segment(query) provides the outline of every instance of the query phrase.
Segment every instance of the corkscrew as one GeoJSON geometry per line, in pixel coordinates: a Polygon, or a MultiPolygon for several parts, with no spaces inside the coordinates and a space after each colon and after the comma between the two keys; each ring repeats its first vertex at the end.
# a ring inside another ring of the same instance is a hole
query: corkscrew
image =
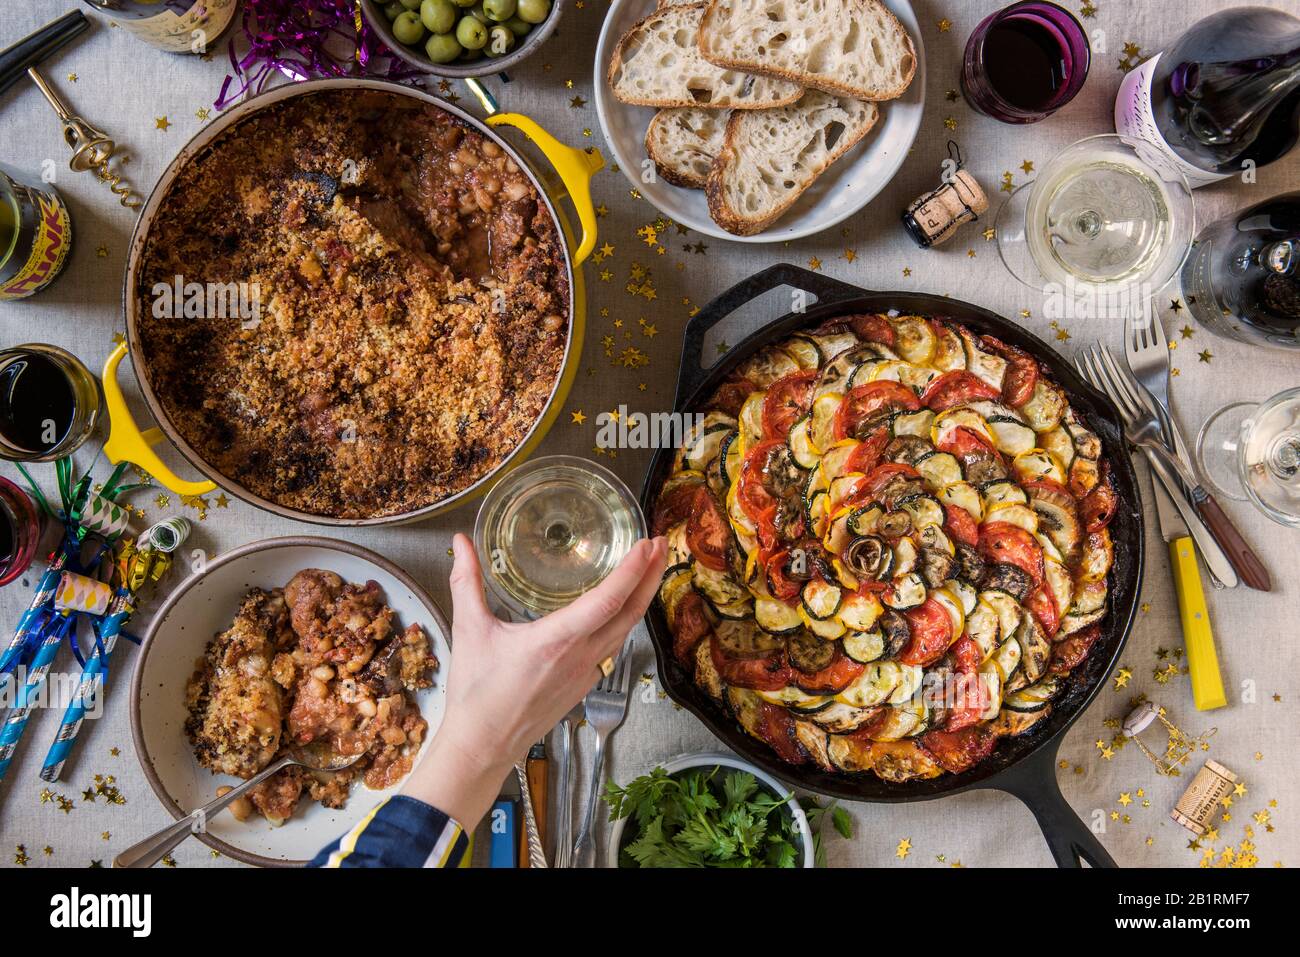
{"type": "Polygon", "coordinates": [[[66,103],[38,71],[33,66],[26,71],[63,122],[63,138],[73,152],[69,165],[72,170],[93,172],[101,181],[105,182],[124,208],[135,208],[141,206],[141,199],[112,164],[115,159],[118,168],[128,162],[130,157],[124,154],[117,154],[116,144],[106,134],[81,117],[74,114],[66,103]]]}

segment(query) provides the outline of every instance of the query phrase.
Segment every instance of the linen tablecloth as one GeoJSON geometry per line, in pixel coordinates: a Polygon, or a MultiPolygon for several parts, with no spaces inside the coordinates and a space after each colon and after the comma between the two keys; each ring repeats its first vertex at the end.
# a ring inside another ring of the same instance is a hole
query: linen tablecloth
{"type": "MultiPolygon", "coordinates": [[[[1053,325],[1043,318],[1043,299],[1009,275],[980,225],[968,226],[940,250],[922,251],[904,234],[898,215],[909,200],[935,186],[951,138],[996,205],[1059,150],[1082,136],[1113,131],[1112,103],[1125,69],[1160,50],[1193,21],[1222,7],[1212,0],[1067,0],[1090,33],[1095,58],[1086,85],[1076,100],[1044,123],[1014,128],[973,113],[956,91],[964,40],[997,0],[914,0],[928,71],[924,120],[909,161],[864,211],[816,237],[790,244],[740,245],[654,225],[658,214],[619,172],[607,168],[594,181],[603,253],[584,267],[588,292],[587,340],[575,386],[541,451],[592,456],[640,488],[647,451],[596,452],[597,417],[621,405],[642,413],[670,408],[683,325],[695,309],[737,281],[774,262],[790,262],[872,289],[950,294],[1015,318],[1071,359],[1080,346],[1097,338],[1119,348],[1120,325],[1075,319],[1053,325]]],[[[1058,777],[1066,797],[1122,866],[1195,865],[1229,859],[1269,866],[1297,856],[1296,701],[1300,696],[1293,643],[1300,606],[1294,563],[1300,534],[1274,524],[1242,503],[1226,507],[1275,575],[1273,593],[1207,590],[1230,705],[1199,714],[1192,703],[1166,550],[1148,506],[1148,565],[1138,620],[1115,675],[1065,738],[1058,777]],[[1217,726],[1210,750],[1194,758],[1183,778],[1160,777],[1135,746],[1112,747],[1119,719],[1143,693],[1166,708],[1177,725],[1194,734],[1217,726]],[[1167,814],[1204,756],[1236,770],[1246,789],[1215,817],[1216,835],[1195,843],[1167,814]]],[[[131,745],[127,684],[134,651],[119,645],[104,717],[85,728],[64,780],[47,791],[37,772],[60,715],[37,713],[0,793],[0,864],[83,866],[103,862],[169,820],[140,771],[131,745]],[[95,787],[111,775],[124,803],[110,803],[95,787]]],[[[0,304],[0,346],[40,340],[64,346],[97,370],[122,330],[121,279],[133,217],[91,175],[71,173],[55,116],[32,84],[23,83],[0,98],[0,160],[32,174],[55,169],[58,189],[73,211],[75,246],[65,273],[50,289],[25,302],[0,304]]],[[[184,142],[217,114],[213,104],[227,69],[224,38],[210,59],[163,54],[97,19],[93,30],[42,67],[75,110],[106,130],[132,158],[124,172],[145,193],[184,142]]],[[[853,840],[827,835],[831,864],[874,866],[1049,866],[1052,860],[1028,810],[1012,796],[977,791],[921,805],[847,805],[855,825],[853,840]]],[[[486,81],[505,109],[530,114],[565,142],[604,149],[593,101],[593,55],[608,0],[571,0],[556,34],[510,77],[486,81]]],[[[1173,342],[1175,416],[1190,436],[1220,403],[1261,398],[1298,383],[1297,356],[1217,339],[1190,320],[1176,285],[1160,294],[1158,311],[1173,342]]],[[[638,628],[635,690],[627,722],[613,739],[608,772],[622,782],[679,753],[719,748],[711,734],[661,692],[645,632],[638,628]]],[[[449,536],[472,525],[472,509],[463,509],[421,525],[335,534],[389,556],[423,583],[448,611],[449,536]]],[[[314,531],[245,505],[232,496],[212,495],[189,543],[212,556],[258,538],[314,531]]],[[[1300,185],[1300,150],[1245,183],[1230,181],[1196,191],[1198,223],[1300,185]]],[[[77,5],[68,0],[34,0],[0,6],[0,45],[8,44],[77,5]]],[[[31,592],[17,583],[0,591],[0,623],[11,628],[31,592]]],[[[193,840],[173,855],[179,866],[230,864],[193,840]]],[[[171,513],[149,491],[133,498],[152,521],[171,513]]],[[[749,315],[720,333],[733,343],[763,318],[749,315]]],[[[463,87],[447,85],[444,94],[477,111],[463,87]]],[[[351,800],[361,814],[368,796],[357,792],[351,800]]],[[[76,668],[66,649],[55,667],[76,668]]],[[[147,606],[133,626],[142,632],[150,610],[147,606]]],[[[50,489],[52,469],[36,467],[50,489]]],[[[6,462],[0,474],[20,478],[6,462]]]]}

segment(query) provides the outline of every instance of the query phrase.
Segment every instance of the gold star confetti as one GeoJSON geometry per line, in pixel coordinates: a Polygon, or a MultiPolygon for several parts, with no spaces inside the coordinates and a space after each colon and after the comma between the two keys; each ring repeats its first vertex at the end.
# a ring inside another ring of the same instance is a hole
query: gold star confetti
{"type": "Polygon", "coordinates": [[[902,838],[899,842],[896,848],[895,854],[897,858],[901,860],[906,858],[910,852],[912,846],[909,838],[902,838]]]}
{"type": "Polygon", "coordinates": [[[78,82],[79,77],[75,72],[71,72],[67,74],[67,78],[68,82],[73,83],[78,82]]]}
{"type": "Polygon", "coordinates": [[[994,227],[988,227],[983,232],[983,237],[985,241],[990,241],[996,238],[996,231],[994,227]]]}
{"type": "Polygon", "coordinates": [[[1022,163],[1020,167],[1026,175],[1034,172],[1034,166],[1033,162],[1026,159],[1022,163]]]}
{"type": "Polygon", "coordinates": [[[571,413],[571,420],[573,424],[582,425],[585,421],[587,417],[581,410],[576,410],[571,413]]]}
{"type": "Polygon", "coordinates": [[[30,859],[27,853],[25,845],[19,843],[16,847],[14,859],[15,863],[20,866],[26,866],[30,859]]]}
{"type": "Polygon", "coordinates": [[[1089,0],[1085,0],[1085,1],[1080,9],[1080,15],[1085,18],[1091,18],[1095,17],[1098,8],[1089,0]]]}
{"type": "Polygon", "coordinates": [[[1127,685],[1131,677],[1131,671],[1125,667],[1121,667],[1114,677],[1115,686],[1115,690],[1119,691],[1127,685]]]}
{"type": "Polygon", "coordinates": [[[580,96],[574,96],[570,101],[570,107],[576,109],[583,108],[586,104],[586,100],[580,96]]]}
{"type": "Polygon", "coordinates": [[[973,248],[969,248],[967,252],[968,258],[976,258],[976,252],[973,248]]]}
{"type": "Polygon", "coordinates": [[[959,92],[954,89],[948,89],[945,93],[945,97],[948,102],[955,102],[959,97],[959,92]]]}
{"type": "Polygon", "coordinates": [[[43,788],[39,795],[40,803],[49,803],[54,797],[54,792],[47,788],[43,788]]]}
{"type": "Polygon", "coordinates": [[[1212,352],[1208,349],[1198,352],[1198,360],[1203,363],[1210,363],[1213,357],[1212,352]]]}
{"type": "Polygon", "coordinates": [[[816,257],[809,258],[808,264],[810,269],[816,271],[820,270],[822,264],[820,259],[816,257]]]}
{"type": "Polygon", "coordinates": [[[843,256],[847,262],[851,263],[855,260],[857,255],[855,250],[851,249],[845,249],[843,256]]]}
{"type": "Polygon", "coordinates": [[[164,131],[168,130],[171,124],[166,115],[155,118],[155,123],[156,129],[164,131]]]}
{"type": "Polygon", "coordinates": [[[1180,330],[1180,333],[1183,339],[1190,338],[1194,333],[1194,329],[1188,325],[1184,325],[1180,330]]]}
{"type": "Polygon", "coordinates": [[[571,79],[564,80],[564,84],[567,89],[572,89],[574,86],[574,81],[571,79]]]}
{"type": "Polygon", "coordinates": [[[902,273],[904,277],[908,277],[912,274],[912,270],[907,267],[903,267],[902,273]]]}
{"type": "Polygon", "coordinates": [[[106,245],[101,244],[96,250],[96,254],[98,258],[107,258],[109,251],[106,245]]]}
{"type": "Polygon", "coordinates": [[[955,118],[951,116],[944,118],[944,124],[945,128],[951,131],[955,131],[957,128],[957,122],[955,118]]]}
{"type": "Polygon", "coordinates": [[[1070,340],[1071,336],[1070,332],[1062,327],[1056,330],[1055,336],[1056,340],[1064,342],[1070,340]]]}
{"type": "Polygon", "coordinates": [[[1118,800],[1121,806],[1127,807],[1133,802],[1129,792],[1122,792],[1119,797],[1118,800]]]}
{"type": "Polygon", "coordinates": [[[1170,308],[1174,313],[1178,313],[1182,310],[1183,306],[1182,302],[1178,299],[1175,298],[1170,300],[1170,308]]]}
{"type": "Polygon", "coordinates": [[[942,18],[937,23],[937,25],[939,32],[947,32],[951,29],[952,23],[948,18],[942,18]]]}
{"type": "Polygon", "coordinates": [[[1141,50],[1140,46],[1132,41],[1128,41],[1123,44],[1122,51],[1126,57],[1132,58],[1136,58],[1140,56],[1141,50]]]}
{"type": "Polygon", "coordinates": [[[1247,786],[1242,782],[1238,782],[1233,789],[1233,794],[1238,797],[1247,795],[1247,786]]]}
{"type": "Polygon", "coordinates": [[[205,108],[198,108],[195,113],[196,118],[200,121],[206,121],[210,115],[209,109],[205,108]]]}
{"type": "Polygon", "coordinates": [[[161,863],[166,867],[173,868],[177,866],[175,859],[172,855],[168,854],[161,859],[161,863]]]}

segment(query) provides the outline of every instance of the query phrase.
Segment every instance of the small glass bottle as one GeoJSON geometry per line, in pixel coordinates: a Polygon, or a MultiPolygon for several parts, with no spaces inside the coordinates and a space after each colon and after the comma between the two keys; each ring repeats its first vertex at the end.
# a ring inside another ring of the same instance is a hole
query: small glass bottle
{"type": "Polygon", "coordinates": [[[32,183],[4,164],[0,164],[0,301],[25,298],[47,287],[57,276],[65,264],[72,240],[71,221],[67,207],[51,185],[32,183]]]}

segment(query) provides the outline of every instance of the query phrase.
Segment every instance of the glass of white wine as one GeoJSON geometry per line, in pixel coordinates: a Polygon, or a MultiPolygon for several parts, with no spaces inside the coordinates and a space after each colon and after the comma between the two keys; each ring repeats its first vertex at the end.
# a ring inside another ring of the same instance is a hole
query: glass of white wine
{"type": "Polygon", "coordinates": [[[1194,204],[1186,177],[1145,142],[1106,133],[1077,141],[1052,159],[1031,182],[1016,189],[1000,208],[994,225],[999,252],[1008,269],[1021,281],[1048,294],[1065,294],[1076,300],[1090,300],[1098,305],[1143,303],[1172,279],[1187,256],[1195,230],[1194,204]]]}
{"type": "Polygon", "coordinates": [[[532,620],[564,607],[601,582],[648,531],[639,504],[623,482],[610,470],[583,458],[559,455],[535,459],[512,470],[489,491],[479,510],[475,528],[475,540],[483,572],[495,596],[517,615],[532,620]]]}
{"type": "Polygon", "coordinates": [[[1275,522],[1300,528],[1300,387],[1281,392],[1261,403],[1239,402],[1226,405],[1211,415],[1199,432],[1196,445],[1197,462],[1204,476],[1224,497],[1248,501],[1275,522]]]}

